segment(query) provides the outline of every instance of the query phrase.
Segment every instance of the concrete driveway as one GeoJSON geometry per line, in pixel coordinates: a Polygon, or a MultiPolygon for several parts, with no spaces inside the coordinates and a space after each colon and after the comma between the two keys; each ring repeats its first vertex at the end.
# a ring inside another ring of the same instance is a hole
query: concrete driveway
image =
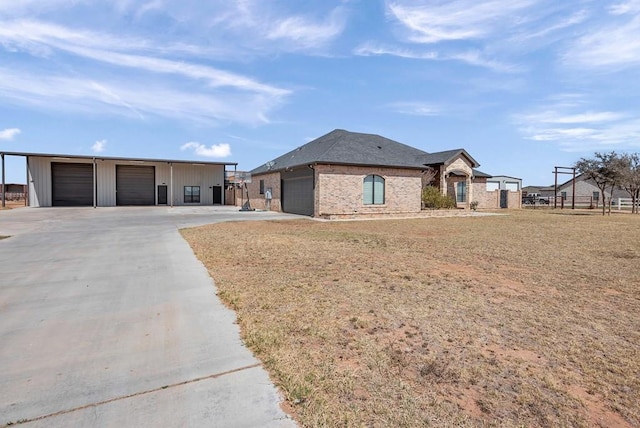
{"type": "Polygon", "coordinates": [[[178,232],[178,228],[223,221],[292,218],[296,216],[262,212],[240,212],[234,207],[123,208],[26,208],[0,212],[0,235],[12,235],[0,243],[0,426],[11,424],[32,427],[150,426],[181,427],[286,427],[295,425],[280,409],[277,391],[256,359],[241,343],[234,313],[223,306],[216,296],[213,281],[178,232]]]}

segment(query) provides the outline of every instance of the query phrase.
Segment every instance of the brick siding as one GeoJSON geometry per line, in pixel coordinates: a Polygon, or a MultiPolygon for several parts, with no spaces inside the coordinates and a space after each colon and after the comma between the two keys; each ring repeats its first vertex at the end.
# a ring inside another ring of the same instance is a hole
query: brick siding
{"type": "MultiPolygon", "coordinates": [[[[392,168],[330,165],[315,165],[314,216],[329,218],[377,217],[387,215],[391,217],[406,214],[421,213],[422,174],[421,170],[392,168]],[[385,179],[385,197],[384,204],[376,205],[365,205],[363,199],[363,182],[365,177],[372,174],[379,175],[385,179]]],[[[265,196],[259,193],[259,181],[264,179],[264,189],[272,187],[272,196],[271,211],[281,211],[281,178],[279,172],[275,172],[254,176],[251,183],[247,185],[252,208],[265,210],[265,196]]],[[[466,208],[472,200],[479,201],[478,209],[499,209],[500,191],[486,192],[486,178],[475,178],[468,190],[467,201],[458,205],[466,208]]],[[[455,197],[455,181],[467,181],[467,177],[452,176],[444,180],[442,172],[460,171],[472,175],[472,169],[461,157],[448,166],[439,168],[440,175],[432,184],[446,186],[447,193],[455,197]]],[[[509,192],[509,208],[520,208],[521,192],[509,192]]],[[[237,205],[241,205],[241,192],[238,191],[237,205]]]]}
{"type": "MultiPolygon", "coordinates": [[[[281,200],[280,177],[280,172],[274,172],[252,177],[252,182],[247,184],[251,207],[256,209],[263,210],[265,209],[265,195],[260,193],[260,180],[264,180],[264,190],[270,187],[272,188],[272,192],[271,211],[281,211],[281,200]]],[[[244,192],[244,199],[246,203],[246,192],[244,190],[238,191],[237,198],[237,205],[242,206],[242,192],[244,192]]]]}
{"type": "Polygon", "coordinates": [[[410,213],[421,212],[421,187],[422,175],[420,170],[370,167],[318,165],[315,167],[316,173],[316,198],[315,215],[321,217],[359,214],[364,215],[384,213],[410,213]],[[371,174],[379,175],[385,179],[385,197],[384,204],[378,205],[365,205],[363,201],[363,181],[366,176],[371,174]]]}

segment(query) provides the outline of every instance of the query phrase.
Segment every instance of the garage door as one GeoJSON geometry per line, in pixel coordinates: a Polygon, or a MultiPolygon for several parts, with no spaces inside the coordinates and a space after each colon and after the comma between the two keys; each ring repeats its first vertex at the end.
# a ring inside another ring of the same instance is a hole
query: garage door
{"type": "Polygon", "coordinates": [[[305,172],[305,175],[300,176],[286,177],[283,173],[282,186],[282,201],[283,211],[288,213],[313,216],[314,212],[314,200],[313,177],[313,171],[310,171],[311,175],[305,172]]]}
{"type": "Polygon", "coordinates": [[[155,166],[116,165],[116,205],[155,205],[155,166]]]}
{"type": "Polygon", "coordinates": [[[93,206],[93,164],[65,163],[52,163],[52,206],[93,206]]]}

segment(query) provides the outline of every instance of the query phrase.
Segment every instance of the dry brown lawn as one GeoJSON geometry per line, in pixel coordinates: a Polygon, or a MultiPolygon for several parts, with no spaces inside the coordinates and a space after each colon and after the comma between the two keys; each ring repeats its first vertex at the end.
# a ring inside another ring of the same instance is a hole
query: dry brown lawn
{"type": "Polygon", "coordinates": [[[285,406],[302,426],[404,426],[640,426],[640,216],[623,214],[606,217],[548,210],[510,212],[509,216],[344,222],[288,221],[226,223],[182,231],[215,280],[220,297],[236,311],[244,340],[263,362],[286,399],[285,406]]]}

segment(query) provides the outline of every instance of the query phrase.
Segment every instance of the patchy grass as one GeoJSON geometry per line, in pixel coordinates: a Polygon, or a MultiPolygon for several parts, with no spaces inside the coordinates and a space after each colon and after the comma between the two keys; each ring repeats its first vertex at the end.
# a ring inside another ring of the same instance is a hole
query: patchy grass
{"type": "Polygon", "coordinates": [[[244,342],[258,355],[285,396],[288,409],[303,426],[640,426],[640,216],[568,215],[566,211],[533,210],[513,212],[509,216],[349,222],[282,221],[220,224],[182,231],[217,283],[220,297],[237,312],[244,342]]]}

